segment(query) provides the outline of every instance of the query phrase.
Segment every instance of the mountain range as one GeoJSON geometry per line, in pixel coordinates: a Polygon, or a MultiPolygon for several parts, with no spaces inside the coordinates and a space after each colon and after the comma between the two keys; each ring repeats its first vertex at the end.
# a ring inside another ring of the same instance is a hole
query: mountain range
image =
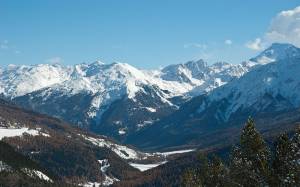
{"type": "Polygon", "coordinates": [[[152,147],[156,149],[162,147],[197,145],[203,147],[224,143],[232,144],[240,129],[249,116],[254,117],[257,121],[258,128],[263,132],[273,133],[282,129],[287,130],[290,128],[287,124],[296,124],[300,119],[299,106],[300,108],[300,79],[299,75],[300,69],[300,49],[291,45],[273,44],[270,48],[264,51],[258,56],[250,61],[256,61],[264,65],[255,66],[248,72],[239,78],[231,81],[225,85],[216,88],[210,92],[193,98],[180,107],[177,111],[161,120],[155,124],[132,137],[128,142],[146,148],[152,147]],[[160,132],[154,140],[152,138],[156,132],[160,132]]]}
{"type": "Polygon", "coordinates": [[[157,181],[161,187],[171,183],[177,186],[181,185],[179,177],[184,169],[198,162],[194,151],[228,153],[230,146],[236,143],[243,125],[249,115],[254,118],[261,133],[270,140],[280,133],[292,131],[300,122],[300,49],[290,44],[275,43],[255,57],[238,64],[231,64],[224,62],[218,62],[210,65],[203,60],[191,61],[181,64],[170,65],[157,70],[141,70],[127,64],[120,63],[106,64],[99,62],[69,66],[54,64],[42,64],[26,66],[9,65],[0,69],[0,181],[0,185],[7,186],[33,185],[42,186],[95,186],[154,185],[157,181]]]}
{"type": "Polygon", "coordinates": [[[174,146],[196,146],[204,142],[203,137],[217,136],[228,131],[233,127],[238,128],[245,119],[250,115],[261,119],[285,113],[295,112],[300,105],[299,94],[300,80],[298,74],[300,67],[300,49],[290,44],[283,44],[275,43],[257,56],[239,64],[232,64],[224,62],[218,62],[210,65],[203,60],[191,61],[181,64],[170,65],[157,70],[144,70],[138,69],[128,64],[120,63],[105,64],[99,61],[89,64],[80,64],[72,66],[65,66],[57,64],[42,64],[26,66],[9,65],[0,69],[0,91],[1,97],[22,107],[28,109],[62,119],[73,125],[95,133],[108,136],[124,143],[128,143],[144,149],[158,149],[170,148],[174,146]]]}

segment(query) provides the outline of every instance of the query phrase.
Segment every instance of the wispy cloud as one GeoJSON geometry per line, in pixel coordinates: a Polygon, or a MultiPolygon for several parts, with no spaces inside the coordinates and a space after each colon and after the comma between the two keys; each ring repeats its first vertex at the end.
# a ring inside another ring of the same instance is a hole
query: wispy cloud
{"type": "Polygon", "coordinates": [[[186,48],[194,48],[207,49],[207,45],[206,44],[194,43],[186,43],[186,45],[185,43],[183,47],[186,48]]]}
{"type": "Polygon", "coordinates": [[[295,45],[300,46],[300,6],[299,6],[294,9],[280,12],[272,21],[269,28],[268,32],[265,35],[265,40],[268,42],[284,42],[291,43],[295,45]]]}
{"type": "Polygon", "coordinates": [[[232,45],[233,43],[233,41],[229,39],[227,39],[223,42],[227,45],[232,45]]]}
{"type": "Polygon", "coordinates": [[[206,60],[208,61],[213,59],[214,58],[214,54],[211,52],[202,52],[198,54],[197,59],[201,59],[206,60]]]}
{"type": "Polygon", "coordinates": [[[261,38],[256,38],[256,39],[252,41],[248,41],[245,45],[246,47],[253,50],[257,50],[258,51],[263,49],[263,46],[261,38]]]}
{"type": "Polygon", "coordinates": [[[272,43],[278,42],[281,43],[290,43],[300,47],[300,6],[296,7],[296,8],[279,12],[271,21],[271,22],[266,33],[265,33],[260,37],[251,42],[246,42],[246,47],[247,47],[254,50],[260,50],[264,47],[266,47],[272,43]]]}
{"type": "Polygon", "coordinates": [[[198,49],[197,52],[197,53],[194,58],[196,60],[201,59],[205,60],[209,60],[213,58],[214,55],[213,54],[209,49],[209,46],[207,44],[199,43],[187,43],[183,45],[183,48],[187,49],[190,48],[198,49]]]}
{"type": "Polygon", "coordinates": [[[53,64],[58,64],[63,63],[63,59],[60,57],[53,57],[48,59],[47,58],[46,63],[53,64]]]}

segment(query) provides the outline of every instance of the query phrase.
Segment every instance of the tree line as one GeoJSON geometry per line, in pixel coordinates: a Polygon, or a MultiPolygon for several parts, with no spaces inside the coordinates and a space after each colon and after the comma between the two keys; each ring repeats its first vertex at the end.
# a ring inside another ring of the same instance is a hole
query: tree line
{"type": "Polygon", "coordinates": [[[242,131],[239,145],[234,146],[231,152],[228,160],[223,160],[215,155],[209,158],[203,154],[199,154],[199,164],[196,168],[187,170],[182,177],[182,186],[190,187],[221,186],[229,187],[242,186],[252,187],[261,186],[300,186],[300,130],[299,126],[291,136],[286,133],[281,134],[272,145],[268,145],[261,135],[257,130],[253,119],[249,118],[242,131]]]}

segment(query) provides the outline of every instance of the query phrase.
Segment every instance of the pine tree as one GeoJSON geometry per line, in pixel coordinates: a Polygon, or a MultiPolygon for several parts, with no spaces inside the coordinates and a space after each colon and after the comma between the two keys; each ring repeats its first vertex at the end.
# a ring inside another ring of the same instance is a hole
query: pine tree
{"type": "Polygon", "coordinates": [[[234,181],[239,184],[243,186],[256,186],[267,185],[269,180],[270,174],[269,162],[270,154],[265,142],[262,137],[260,133],[255,129],[255,125],[253,119],[249,118],[244,128],[243,128],[240,140],[240,147],[236,147],[233,152],[231,166],[231,175],[234,181]]]}
{"type": "MultiPolygon", "coordinates": [[[[240,147],[239,146],[235,146],[232,151],[231,153],[230,160],[230,166],[229,168],[230,172],[230,176],[232,183],[238,185],[236,186],[241,186],[242,184],[246,184],[249,182],[249,178],[244,176],[248,176],[249,170],[249,168],[245,167],[245,161],[240,147]]],[[[251,184],[251,183],[252,182],[248,183],[251,184]]]]}
{"type": "Polygon", "coordinates": [[[222,186],[222,187],[227,186],[233,186],[231,185],[230,185],[228,177],[227,170],[221,159],[215,155],[214,155],[210,161],[208,167],[208,176],[205,182],[206,185],[204,186],[211,186],[215,187],[222,186]]]}
{"type": "Polygon", "coordinates": [[[300,127],[299,125],[291,141],[292,142],[290,154],[290,159],[291,165],[290,170],[294,171],[293,172],[293,174],[291,177],[293,183],[294,181],[295,186],[300,186],[300,127]]]}
{"type": "Polygon", "coordinates": [[[182,186],[189,187],[201,187],[205,185],[205,182],[208,177],[208,160],[205,154],[200,153],[198,156],[198,160],[199,164],[196,168],[187,170],[184,174],[182,178],[182,186]]]}
{"type": "Polygon", "coordinates": [[[182,186],[191,187],[199,187],[203,186],[212,187],[223,186],[221,187],[231,186],[229,187],[235,186],[230,183],[230,180],[228,176],[228,170],[220,158],[214,155],[212,157],[209,161],[206,156],[202,154],[201,153],[198,157],[199,164],[197,168],[188,170],[185,172],[182,178],[182,186]]]}
{"type": "Polygon", "coordinates": [[[208,173],[209,165],[207,155],[205,155],[201,153],[198,156],[199,165],[198,166],[196,170],[197,174],[201,182],[204,183],[205,181],[208,177],[208,173]]]}
{"type": "Polygon", "coordinates": [[[287,178],[289,178],[290,174],[290,155],[291,147],[292,145],[289,139],[287,134],[280,135],[277,139],[275,147],[275,153],[273,162],[272,167],[273,165],[273,177],[272,179],[273,185],[280,186],[284,185],[287,178]]]}
{"type": "Polygon", "coordinates": [[[288,135],[286,134],[279,136],[276,142],[275,149],[275,155],[272,166],[273,166],[273,185],[280,186],[300,186],[300,129],[297,129],[292,139],[289,139],[288,135]]]}
{"type": "Polygon", "coordinates": [[[199,156],[200,163],[198,167],[185,173],[183,182],[184,186],[192,187],[205,186],[209,187],[212,186],[225,186],[236,187],[245,186],[249,187],[264,186],[300,186],[300,126],[296,131],[293,137],[289,139],[288,135],[284,134],[278,137],[275,147],[274,159],[270,163],[270,152],[260,133],[255,128],[254,121],[250,118],[243,129],[240,139],[240,146],[235,146],[230,155],[230,163],[229,168],[225,166],[220,158],[213,156],[211,160],[208,161],[207,157],[203,155],[199,156]]]}
{"type": "Polygon", "coordinates": [[[183,174],[182,179],[182,185],[186,187],[201,187],[203,186],[201,181],[200,178],[195,170],[191,169],[188,170],[183,174]]]}

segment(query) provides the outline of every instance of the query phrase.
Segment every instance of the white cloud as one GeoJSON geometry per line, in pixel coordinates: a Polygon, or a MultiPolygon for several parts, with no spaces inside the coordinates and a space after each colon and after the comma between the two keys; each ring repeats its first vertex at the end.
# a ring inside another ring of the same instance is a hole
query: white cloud
{"type": "Polygon", "coordinates": [[[263,48],[262,40],[259,38],[257,38],[253,41],[249,41],[244,45],[248,48],[254,50],[262,50],[263,48]]]}
{"type": "Polygon", "coordinates": [[[206,44],[194,43],[187,43],[186,45],[185,43],[183,47],[186,48],[196,48],[207,49],[207,45],[206,44]]]}
{"type": "Polygon", "coordinates": [[[257,38],[254,42],[254,45],[249,45],[252,43],[247,42],[246,46],[255,50],[256,50],[260,47],[267,46],[271,44],[276,42],[281,43],[290,43],[299,47],[300,47],[300,6],[297,7],[291,10],[282,11],[277,14],[272,20],[268,28],[266,33],[261,37],[260,42],[257,38]]]}
{"type": "Polygon", "coordinates": [[[53,64],[59,64],[63,62],[63,59],[60,57],[54,57],[49,59],[48,60],[47,58],[46,63],[53,64]]]}
{"type": "Polygon", "coordinates": [[[297,46],[300,46],[300,6],[292,10],[283,11],[278,14],[272,21],[269,28],[267,33],[265,34],[265,38],[266,42],[270,43],[271,42],[280,42],[291,43],[297,46]]]}
{"type": "Polygon", "coordinates": [[[232,45],[233,41],[232,43],[232,40],[228,39],[223,42],[227,45],[232,45]]]}

